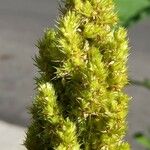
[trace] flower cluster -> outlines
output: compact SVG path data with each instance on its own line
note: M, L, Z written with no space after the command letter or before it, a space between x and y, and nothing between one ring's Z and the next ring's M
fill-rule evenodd
M32 123L28 130L25 145L28 150L129 150L130 148L128 144L123 140L126 128L126 118L129 98L123 91L124 86L128 83L127 76L127 67L128 49L127 34L125 29L119 26L118 19L115 10L113 0L65 0L60 9L60 16L55 30L47 29L42 39L38 43L39 53L35 58L35 62L39 69L40 77L36 78L37 88L37 95L30 110L32 117Z

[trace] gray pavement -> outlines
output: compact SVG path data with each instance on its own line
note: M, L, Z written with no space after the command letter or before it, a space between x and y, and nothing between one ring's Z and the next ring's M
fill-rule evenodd
M32 99L34 86L33 83L33 78L35 75L35 67L33 67L33 62L32 58L37 51L35 46L36 42L42 34L44 29L45 28L53 25L55 16L56 16L57 2L53 0L54 1L46 0L25 0L27 1L21 0L0 0L0 118L4 120L23 125L27 124L28 117L25 107L28 107L28 104L30 104Z
M22 127L18 126L3 122L4 121L0 121L0 147L1 150L25 150L25 148L23 144L22 144L24 140L25 132L26 130Z
M136 25L129 30L129 34L131 50L129 60L129 73L130 77L131 77L138 80L142 80L145 78L150 78L150 18L148 18L148 19ZM142 131L146 133L144 134L150 135L150 131L148 134L148 130L150 129L150 102L150 91L142 87L135 86L131 86L127 88L127 91L133 98L130 104L130 108L128 120L129 122L128 138L131 143L133 147L133 150L143 150L145 149L141 147L131 138L134 133L138 131Z
M31 59L37 51L36 47L34 45L41 36L43 32L44 28L54 25L54 20L57 14L57 1L55 0L10 0L0 0L0 121L0 142L0 149L5 150L17 150L21 149L18 144L20 143L20 139L23 139L25 127L18 127L18 125L26 127L29 121L29 116L26 108L29 107L33 98L34 90L34 83L33 78L36 74L36 69L33 65L33 60ZM150 54L150 39L149 41L150 33L150 21L143 21L142 23L138 24L130 29L129 33L130 41L131 49L132 47L131 54L129 60L129 72L130 76L140 80L146 77L150 77L150 66L149 68L150 60L149 58ZM150 91L140 87L127 87L127 91L133 98L130 104L130 110L128 118L129 124L128 134L127 138L132 145L132 150L145 150L141 147L133 140L132 135L137 131L146 131L150 126L150 112L149 108L150 104ZM16 144L9 148L9 144L11 146L12 140ZM5 132L3 131L7 131L4 140L2 135ZM2 121L9 122L9 124L7 124ZM7 130L7 128L12 130ZM14 139L14 134L16 136Z

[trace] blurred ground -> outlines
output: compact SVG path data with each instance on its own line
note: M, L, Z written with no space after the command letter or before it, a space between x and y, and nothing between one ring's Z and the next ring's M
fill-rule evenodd
M18 125L26 127L29 120L29 116L26 109L31 103L33 95L34 84L33 79L36 73L32 58L37 51L34 45L41 35L45 27L53 26L54 22L57 12L57 2L54 0L12 0L0 0L0 120L2 120L0 123L0 149L5 150L15 150L20 150L21 148L19 144L24 137L24 132L25 128L21 127L18 127ZM149 40L150 36L150 21L145 21L131 28L129 32L130 42L132 49L129 62L129 72L131 77L135 79L142 79L146 77L150 77L150 70L149 66L150 62L149 55L150 57L150 44ZM142 131L148 129L150 126L150 118L149 120L150 112L149 108L150 104L150 92L144 88L138 87L128 87L127 92L133 97L134 97L130 104L130 110L128 120L129 120L128 141L132 144L133 150L145 150L137 144L132 138L133 133L137 131ZM3 121L11 123L11 124L4 123ZM5 138L2 137L5 133Z
M0 136L1 134L0 141L0 149L3 150L25 150L24 146L22 144L24 139L24 135L25 129L22 127L21 127L14 125L10 124L0 121Z

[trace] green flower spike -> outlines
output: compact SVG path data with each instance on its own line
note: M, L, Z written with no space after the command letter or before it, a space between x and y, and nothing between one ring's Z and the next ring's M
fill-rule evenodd
M123 91L124 86L128 83L127 76L127 69L128 47L127 34L125 29L119 26L118 19L115 11L113 0L65 0L60 8L60 16L55 30L49 29L46 30L43 38L38 42L39 54L35 57L36 65L39 67L40 77L36 78L37 88L37 95L30 110L32 117L32 121L26 136L25 145L28 150L129 150L130 148L128 144L123 140L126 129L126 118L128 110L128 104L129 98Z

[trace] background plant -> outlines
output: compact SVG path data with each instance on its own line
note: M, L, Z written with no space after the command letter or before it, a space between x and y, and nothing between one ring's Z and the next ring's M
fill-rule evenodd
M150 137L140 132L136 132L138 133L135 133L134 137L139 144L140 144L148 150L150 150Z
M149 17L150 13L150 0L114 0L116 4L117 7L116 8L118 12L120 20L122 25L128 28L132 25L133 25L139 21L143 20L144 18Z

